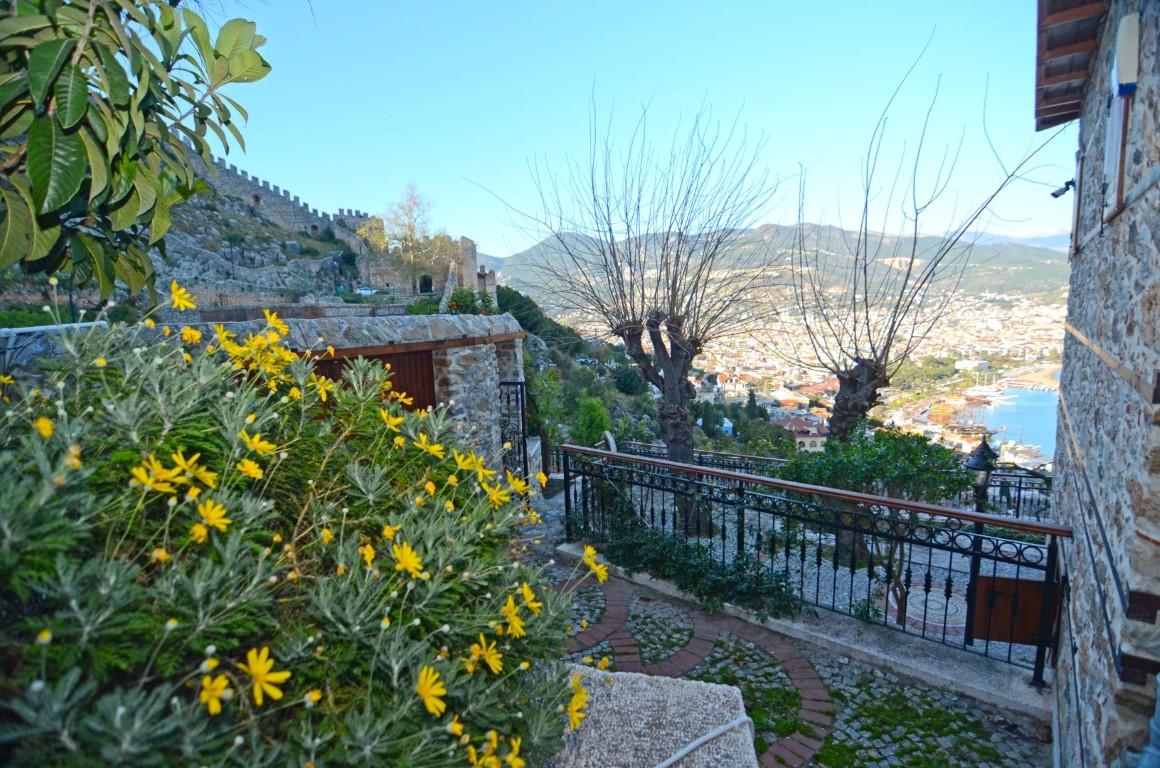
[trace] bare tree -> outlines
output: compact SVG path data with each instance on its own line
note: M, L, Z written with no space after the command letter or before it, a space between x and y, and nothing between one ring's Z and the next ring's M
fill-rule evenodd
M939 236L923 236L924 218L945 194L953 177L959 152L948 148L928 167L924 153L937 87L921 124L912 158L903 155L885 191L878 189L878 174L889 109L906 81L904 77L879 116L869 141L862 168L861 213L855 233L804 223L804 173L800 185L798 223L792 249L792 288L794 313L782 314L790 339L804 338L804 343L793 343L791 359L800 366L834 374L840 383L829 425L832 436L843 440L879 401L879 392L888 385L901 364L926 338L960 295L958 290L978 236L975 229L998 195L1012 183L1024 176L1033 157L1047 142L1025 155L1017 165L1008 169L999 161L1003 176L996 186ZM905 232L896 236L886 235L899 213L905 218Z
M695 393L688 377L696 357L713 341L754 330L766 315L760 300L771 283L773 249L750 230L769 202L777 186L757 162L762 143L750 141L736 119L726 126L714 121L708 108L702 108L687 127L677 129L667 150L657 151L648 140L646 107L622 149L614 142L611 117L602 128L592 107L587 158L571 160L561 176L535 166L533 173L543 211L530 217L538 231L549 235L535 278L557 307L623 341L630 358L662 395L659 419L670 460L689 462L693 459L693 435L689 408Z
M366 241L372 254L391 260L410 284L412 293L418 293L420 275L438 268L442 259L446 258L447 244L437 239L442 235L432 235L429 218L432 203L421 194L414 183L409 183L400 199L382 218L373 217L359 229L357 234Z

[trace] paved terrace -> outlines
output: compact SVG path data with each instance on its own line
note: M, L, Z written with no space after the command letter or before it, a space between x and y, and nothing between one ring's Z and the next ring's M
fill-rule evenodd
M819 766L847 768L962 766L1023 767L1051 765L1048 725L1038 720L977 701L972 698L898 676L891 671L812 645L738 618L705 612L688 603L617 576L600 586L590 579L576 583L570 563L548 565L562 589L576 588L568 649L572 662L594 664L605 661L611 671L625 671L735 685L741 690L747 710L755 725L755 744L761 766ZM536 503L545 523L529 533L532 558L548 563L563 535L562 493ZM947 649L948 662L957 652ZM689 733L688 742L700 735Z

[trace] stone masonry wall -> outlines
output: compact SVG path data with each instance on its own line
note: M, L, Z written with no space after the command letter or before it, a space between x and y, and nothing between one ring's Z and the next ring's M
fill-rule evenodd
M312 225L322 230L330 226L337 238L358 254L365 253L365 245L355 233L371 217L365 212L352 209L341 209L336 213L321 212L287 190L250 174L222 158L214 158L213 168L207 168L197 155L191 154L198 172L218 193L240 198L248 203L258 200L255 206L263 216L281 227L292 232L303 230L309 231Z
M499 374L494 343L440 350L433 353L436 397L442 402L449 404L451 416L458 424L464 439L487 457L489 464L497 465L501 450L500 421Z
M1087 87L1080 127L1081 172L1077 176L1079 202L1061 383L1053 506L1075 534L1061 549L1061 564L1068 580L1053 682L1057 764L1064 766L1118 766L1147 740L1146 722L1156 701L1156 673L1160 668L1160 501L1160 312L1160 55L1160 4L1130 0L1110 3ZM1105 221L1103 200L1105 135L1115 35L1124 13L1141 12L1139 83L1131 104L1125 158L1125 208Z

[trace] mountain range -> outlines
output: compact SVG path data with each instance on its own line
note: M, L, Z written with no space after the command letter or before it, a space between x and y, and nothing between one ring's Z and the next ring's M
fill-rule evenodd
M1067 247L1069 237L1064 235L1019 239L969 234L963 241L973 241L969 264L960 287L966 297L976 297L984 293L1003 293L1033 296L1046 301L1063 301L1069 278ZM496 271L500 281L536 296L540 291L535 279L538 264L558 262L561 256L554 239L550 237L525 250L505 258L478 254L478 263ZM784 251L793 240L794 226L764 225L746 232L735 241L734 247L739 254L763 247ZM820 241L840 259L842 241L854 239L856 233L829 226L806 225L806 246L811 249ZM877 246L880 239L883 252L888 253L901 241L906 245L908 239L874 233L870 247ZM921 236L917 242L918 253L933 253L944 243L943 237ZM583 235L569 235L581 244Z

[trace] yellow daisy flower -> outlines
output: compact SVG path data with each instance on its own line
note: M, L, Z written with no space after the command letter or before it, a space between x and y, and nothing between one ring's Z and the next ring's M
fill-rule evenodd
M222 710L222 700L228 688L229 679L226 675L222 674L212 678L208 675L203 676L201 683L201 690L199 698L199 702L206 705L208 712L211 716L217 716Z
M193 295L186 289L180 286L175 279L171 283L171 304L173 308L179 311L183 311L192 310L197 308Z
M269 656L269 647L263 647L260 651L252 648L248 651L246 663L240 663L236 665L239 669L249 675L253 681L253 695L255 703L259 707L263 705L265 695L276 701L282 699L283 693L276 685L284 682L292 676L289 670L273 671L275 660Z
M413 549L409 543L404 541L399 544L392 544L392 555L396 562L395 569L396 572L405 571L410 574L412 579L419 578L423 571L423 565L420 557L417 552Z
M430 714L436 717L441 717L447 707L443 698L447 693L446 687L440 679L439 673L431 667L424 665L421 669L415 691Z
M245 458L238 462L235 466L240 473L252 479L259 480L263 478L264 472L261 466L249 458Z

